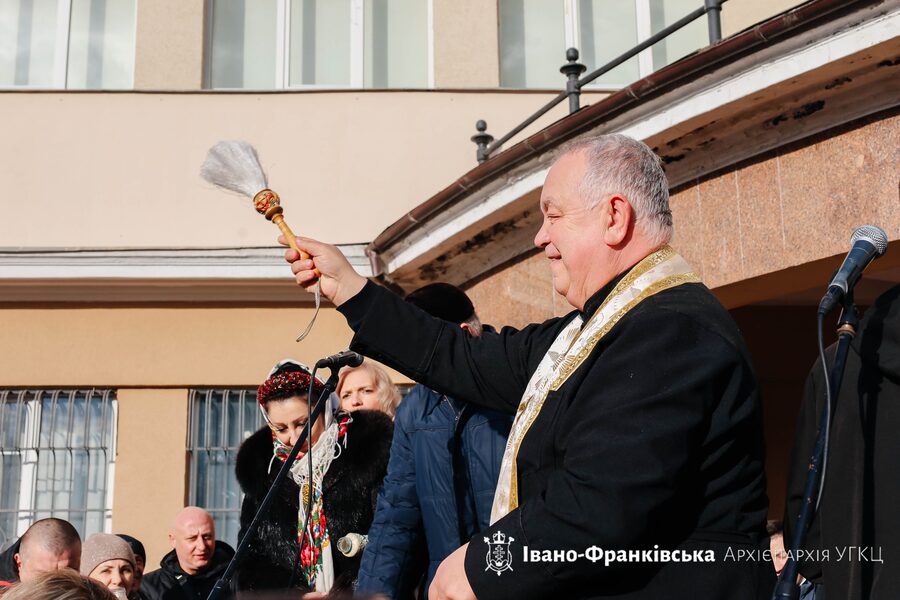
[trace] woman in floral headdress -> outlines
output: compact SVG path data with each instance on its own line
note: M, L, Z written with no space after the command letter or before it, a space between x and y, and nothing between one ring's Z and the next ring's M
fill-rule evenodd
M246 556L237 568L235 582L239 590L266 590L295 588L306 591L325 592L349 588L357 575L362 552L348 558L337 550L338 540L348 534L366 534L372 522L377 494L386 471L392 435L392 422L388 416L378 411L332 412L329 406L311 428L312 453L305 441L288 477L283 481L252 539ZM267 425L243 442L237 456L236 475L245 496L242 506L240 538L244 534L282 464L306 425L311 377L306 367L292 360L278 362L256 394ZM321 381L313 380L312 385L313 403L323 390ZM302 532L310 496L312 500L311 515L306 532ZM313 467L312 494L309 494L309 453Z

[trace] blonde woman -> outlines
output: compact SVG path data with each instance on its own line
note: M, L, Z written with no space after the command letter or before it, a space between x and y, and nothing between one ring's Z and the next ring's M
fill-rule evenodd
M369 410L378 410L387 414L393 418L401 399L399 391L391 381L387 372L372 361L366 360L358 367L346 367L341 371L336 389L336 393L340 401L341 409L350 412L362 409Z

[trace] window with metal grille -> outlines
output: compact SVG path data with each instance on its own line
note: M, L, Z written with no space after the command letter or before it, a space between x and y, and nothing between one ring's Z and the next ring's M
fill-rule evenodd
M235 462L238 449L244 440L263 425L263 419L257 405L255 390L190 390L190 425L188 446L190 454L190 503L205 509L214 517L217 538L235 546L238 540L240 512L242 494L235 476Z
M6 548L21 535L33 521L49 517L62 518L72 523L83 538L93 533L111 530L112 485L115 465L116 417L117 408L115 390L0 390L0 530L0 548Z

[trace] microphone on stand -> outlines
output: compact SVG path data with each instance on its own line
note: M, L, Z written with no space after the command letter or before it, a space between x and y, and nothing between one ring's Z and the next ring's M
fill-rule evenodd
M319 360L315 365L315 369L328 368L334 371L346 366L353 367L357 367L361 365L363 361L363 356L355 352L346 350Z
M806 480L799 514L788 551L788 557L772 595L772 600L793 600L799 597L800 589L797 583L798 563L796 557L803 545L811 523L818 510L823 491L828 460L828 451L832 413L832 390L840 390L851 339L855 336L858 323L857 309L853 302L852 290L862 273L871 261L885 253L888 244L885 232L876 226L865 225L856 229L851 238L852 246L842 265L831 281L820 303L817 316L819 355L825 374L825 405L819 417L819 425L812 454L809 460ZM825 315L833 309L841 300L844 308L838 324L838 341L830 371L826 360L823 338L823 323Z
M883 230L873 225L863 225L856 229L851 238L852 246L841 267L832 279L827 290L820 303L818 311L821 316L829 313L853 288L864 270L872 261L885 253L888 243L887 236Z

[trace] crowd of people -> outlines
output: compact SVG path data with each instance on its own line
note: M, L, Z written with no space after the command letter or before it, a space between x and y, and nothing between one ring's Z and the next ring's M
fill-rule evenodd
M365 547L372 566L363 587L390 597L414 598L425 581L415 566L421 559L424 528L419 526L418 512L404 511L400 503L421 502L429 528L440 522L440 534L428 537L433 568L463 542L459 532L470 535L487 526L494 484L511 419L505 414L474 410L418 385L409 395L430 403L430 409L413 399L396 415L402 395L385 370L369 360L359 366L342 368L330 407L310 429L311 440L302 442L299 457L271 506L249 539L248 552L238 565L223 597L272 598L331 593L331 597L354 594ZM37 521L0 558L0 594L7 597L56 598L65 587L73 599L114 597L132 600L205 600L225 571L236 551L216 537L213 517L200 507L186 507L175 516L168 537L173 548L145 578L146 554L143 544L133 536L95 533L83 541L72 524L54 517ZM324 387L305 365L286 358L275 365L256 392L265 425L242 443L237 455L235 475L243 493L239 539L243 539L279 468L306 426L310 390L317 399ZM440 317L454 319L473 336L483 330L469 298L455 286L435 284L410 295L409 300ZM467 460L471 485L459 486L453 467L455 453ZM392 565L390 578L372 563L373 548L387 548L404 556L379 558L378 565ZM403 480L417 477L415 460L421 461L418 478L431 486L420 490L404 488ZM395 415L404 428L405 448L399 448ZM380 516L371 547L367 544L377 509ZM357 543L351 550L339 551L339 539ZM460 508L460 530L453 516L456 502ZM453 452L453 439L460 439L460 451ZM297 536L309 518L306 537ZM409 536L401 549L399 531ZM81 574L56 575L67 569ZM430 434L441 427L441 438ZM441 494L456 487L456 494Z
M355 582L362 553L347 557L333 549L338 539L353 534L364 536L372 522L377 495L386 471L393 429L392 419L401 395L384 368L368 362L341 371L334 406L311 428L313 472L313 523L301 553L296 533L308 508L307 500L301 501L300 488L307 483L306 463L297 460L291 479L262 521L222 600L233 597L238 589L249 594L264 590L268 599L273 591L292 589L296 592L350 590ZM144 600L205 600L236 554L231 545L216 539L214 519L200 507L186 507L177 514L167 535L173 549L161 559L159 568L144 575L147 554L141 541L126 534L93 533L83 541L73 525L59 517L38 520L0 556L0 593L4 598L80 598ZM237 455L236 476L244 494L239 538L243 537L277 471L272 464L285 459L306 424L309 385L316 395L322 391L322 381L312 379L308 367L289 359L277 363L258 390L257 397L266 425L244 441ZM300 457L307 455L310 444L304 442Z
M173 600L206 598L214 583L223 572L234 552L228 545L215 539L215 526L212 518L205 510L195 507L185 507L175 518L168 536L173 549L161 560L160 567L144 576L147 557L143 543L130 535L95 533L82 540L72 524L60 518L46 518L34 522L19 539L0 555L0 594L4 599L27 598L38 600L65 599Z
M288 358L275 364L256 392L265 425L246 439L237 454L236 475L244 496L239 537L248 545L222 598L374 598L442 600L572 598L695 598L746 600L770 597L785 552L779 525L768 524L763 440L758 387L748 351L733 319L669 243L673 232L667 182L658 157L644 144L619 134L586 139L564 149L546 178L541 197L542 225L534 240L550 262L554 290L571 304L571 313L520 329L484 326L465 292L444 282L428 285L402 298L358 275L336 247L305 238L295 240L309 259L290 249L285 255L300 286L318 286L355 331L350 348L368 357L359 367L343 368L328 408L309 425L310 404L323 395L323 383L302 364ZM0 577L6 598L127 598L131 600L205 600L236 553L216 537L214 519L200 507L186 507L175 518L168 536L173 550L145 577L146 554L140 541L126 535L94 534L82 542L72 525L57 518L38 521L0 557ZM850 377L874 396L865 413L871 417L881 392L896 396L897 351L882 351L883 338L898 347L898 289L867 320ZM872 579L861 585L844 571L830 580L833 589L853 588L852 598L895 598L897 572L871 571L881 576L880 596ZM864 512L884 531L894 531L881 495L834 499L834 487L824 495L824 503ZM805 565L799 580L804 598L820 597L829 580L828 565ZM249 527L288 455L299 445L297 459L252 533ZM809 430L822 400L810 386L797 469L811 445ZM867 490L896 473L897 457L878 455ZM418 382L403 400L387 373L373 359L396 369ZM834 543L840 516L833 512L830 521L815 522L814 539ZM893 542L868 528L852 540ZM856 402L845 402L843 419L853 423ZM604 551L603 560L582 559L593 548ZM895 423L894 403L880 413ZM790 506L798 501L797 485L791 486Z

